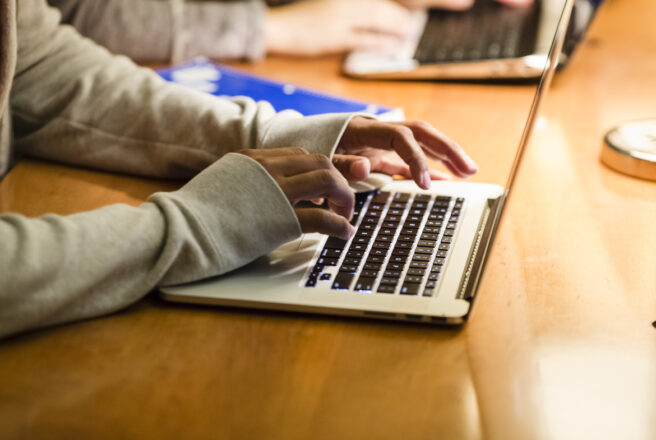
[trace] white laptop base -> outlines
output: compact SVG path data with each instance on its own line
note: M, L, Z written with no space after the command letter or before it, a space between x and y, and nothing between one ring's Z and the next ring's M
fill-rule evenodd
M446 261L434 295L429 297L396 293L384 294L373 291L354 291L352 283L351 290L336 290L331 288L337 267L326 270L333 276L328 280L318 280L315 287L305 287L308 276L322 249L327 237L319 234L307 234L240 269L221 276L185 285L160 288L162 297L167 300L180 302L344 315L443 324L462 324L468 315L485 254L488 249L498 205L503 196L503 188L496 185L459 182L434 182L430 190L422 191L411 181L393 181L380 189L384 191L463 197L465 201Z

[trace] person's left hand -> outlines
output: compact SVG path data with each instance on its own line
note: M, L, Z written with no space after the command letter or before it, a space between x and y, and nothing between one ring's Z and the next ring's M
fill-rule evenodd
M357 116L351 120L340 141L332 162L349 181L361 180L367 177L370 171L394 174L413 179L422 189L429 189L431 181L449 178L447 174L428 168L427 156L441 161L452 174L458 177L468 177L477 172L477 166L460 146L426 122L417 121L401 122L381 122L374 119Z

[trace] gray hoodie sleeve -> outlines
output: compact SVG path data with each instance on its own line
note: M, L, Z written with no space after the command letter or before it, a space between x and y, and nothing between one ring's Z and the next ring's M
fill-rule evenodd
M82 34L92 39L115 53L126 55L138 61L151 62L178 62L202 55L213 58L229 58L258 59L265 54L264 27L266 5L260 0L226 1L144 0L48 0L50 4L61 10L63 23L71 24Z
M123 58L117 58L57 24L59 15L45 6L44 0L22 0L18 6L18 62L11 95L11 108L16 128L15 145L26 154L82 165L142 175L176 177L191 176L204 169L178 192L153 194L142 206L111 205L100 209L68 216L48 215L36 219L13 214L0 214L0 337L37 327L112 313L138 300L159 284L179 283L231 271L301 234L293 209L276 183L255 160L229 151L245 148L270 148L294 144L330 155L351 116L333 115L305 119L292 112L275 114L270 106L246 100L227 101L199 94L166 83Z

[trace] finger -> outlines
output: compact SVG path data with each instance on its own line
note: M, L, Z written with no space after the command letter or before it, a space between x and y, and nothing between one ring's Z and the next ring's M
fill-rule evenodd
M330 207L338 214L349 220L352 218L355 198L353 193L346 180L335 167L328 169L315 170L301 174L294 175L290 177L281 179L280 184L281 188L293 205L302 200L309 200L319 198L326 198Z
M400 46L404 40L392 35L362 30L355 30L347 45L347 47L343 50L384 51L390 50Z
M371 167L369 160L365 157L350 155L335 154L332 159L332 163L349 182L362 180L367 178L369 175Z
M457 170L468 175L474 174L479 170L475 163L464 151L458 144L429 124L421 121L416 121L412 122L404 122L400 124L409 128L417 139L425 148L427 155L444 161L444 155Z
M396 126L391 133L391 146L409 167L412 177L419 186L424 189L428 189L430 185L430 176L428 172L428 166L426 158L421 147L414 137L411 130L406 127L400 126Z
M372 164L372 171L380 172L391 175L399 175L405 178L412 178L412 177L409 167L398 156L390 154L384 154L386 155L379 158L370 157ZM429 169L429 173L431 180L451 180L451 175L440 171L439 170ZM385 153L392 153L390 152L382 152Z
M268 154L259 158L255 157L265 168L271 174L275 176L281 176L286 177L305 173L314 170L323 169L328 170L333 168L331 161L328 157L322 154L313 154L307 153L305 154L298 154L276 155L272 156Z
M397 2L390 0L377 0L374 5L368 5L364 2L360 3L364 9L362 17L362 22L358 24L358 28L377 33L386 34L402 38L406 37L411 33L413 23L411 14L409 10Z
M401 3L403 3L406 7L414 9L423 8L437 8L453 10L464 10L470 8L473 4L475 0L402 0Z
M447 173L442 172L438 170L430 169L429 172L432 180L451 180L451 175Z
M520 6L518 7L530 5L533 1L534 0L496 0L499 2L506 5L511 6Z
M368 156L371 163L372 171L384 173L390 175L400 175L411 180L412 176L409 166L395 153L390 151L372 150L376 153L369 153Z
M295 211L303 232L308 233L316 232L333 236L347 241L354 233L355 229L345 218L324 209L316 208L296 208Z

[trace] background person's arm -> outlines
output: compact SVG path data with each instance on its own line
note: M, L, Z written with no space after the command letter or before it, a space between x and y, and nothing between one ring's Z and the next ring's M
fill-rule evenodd
M265 53L264 24L266 13L266 5L258 0L228 1L140 0L47 0L51 5L61 9L63 23L73 25L79 32L106 47L114 53L126 55L139 62L178 62L202 55L214 58L260 59Z
M227 100L196 92L164 81L149 69L139 68L126 58L113 56L101 47L82 37L71 28L59 25L59 14L53 9L46 7L44 0L21 0L18 12L18 60L10 99L15 131L15 146L22 154L111 171L157 177L189 178L227 152L249 148L270 148L293 145L330 155L351 116L342 114L303 118L296 112L275 113L270 105L243 98Z

